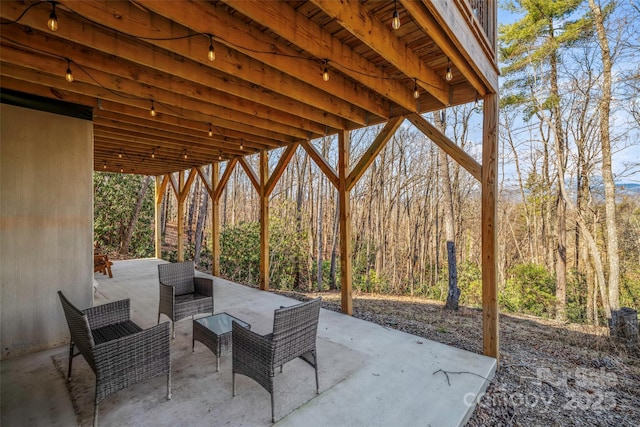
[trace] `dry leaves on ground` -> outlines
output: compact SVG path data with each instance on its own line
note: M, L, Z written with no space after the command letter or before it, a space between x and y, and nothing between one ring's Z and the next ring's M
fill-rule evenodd
M533 317L503 314L500 318L501 365L486 393L479 401L468 426L635 426L640 425L640 349L627 347L610 339L605 328L566 324ZM357 294L353 299L354 316L372 322L476 353L482 353L482 319L480 310L462 307L456 312L444 310L442 303L413 297L371 294ZM277 292L302 301L322 295L324 308L340 312L340 294L335 292L310 293Z

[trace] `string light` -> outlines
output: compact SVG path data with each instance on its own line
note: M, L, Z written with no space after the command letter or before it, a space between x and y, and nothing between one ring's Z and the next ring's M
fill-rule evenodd
M220 151L218 158L219 161L222 161L222 154Z
M120 172L123 173L124 171L124 169L121 165L120 170Z
M210 122L209 125L208 136L211 137L213 136L212 125Z
M394 0L394 9L392 23L392 27L394 30L398 30L400 28L401 24L401 23L397 9L397 0Z
M474 108L476 108L477 109L479 105L478 93L476 91L476 95L474 104Z
M152 149L151 158L154 159L155 159L156 154L155 153L155 148Z
M244 149L243 142L241 139L240 144L240 150L243 150Z
M146 41L157 40L167 41L170 40L180 40L195 37L205 36L209 37L210 41L208 56L210 60L215 60L215 51L213 45L213 35L209 33L197 32L190 32L192 33L174 37L146 37L133 34L128 34L138 40ZM17 20L5 22L1 22L2 25L19 23L25 13L38 4L46 2L51 4L52 10L47 25L51 31L57 31L58 27L57 17L55 11L58 1L48 0L41 2L36 2L26 8ZM269 50L257 50L233 43L222 38L217 38L230 45L253 53L262 54L280 55L285 56L317 62L317 59L311 57L286 54ZM381 77L364 73L358 70L351 69L343 65L338 65L348 70L368 77L376 78L380 78L384 80L398 80L397 78L391 77ZM394 0L394 9L392 27L399 27L401 24L397 7L397 0ZM327 64L329 60L324 58L323 80L327 81L329 77ZM82 17L90 22L97 23L88 18ZM451 72L451 79L453 75Z
M420 93L418 89L417 80L417 78L414 78L414 90L413 95L415 99L418 99L420 97Z
M188 157L187 151L188 150L184 149L183 154L183 158L186 160Z
M448 66L447 67L445 77L447 81L451 81L453 79L453 75L452 70L450 66L450 61L448 57L447 62Z
M156 111L154 107L154 102L155 101L151 100L151 105L150 114L152 117L156 117Z
M103 163L103 169L106 170L107 168L107 163L105 160Z
M124 150L120 149L118 155L118 156L120 159L123 158L123 151Z
M56 2L51 2L52 6L52 12L51 12L48 20L47 23L48 28L53 32L56 32L58 29L58 24L57 17L55 11L56 6Z
M67 59L67 68L65 76L67 82L71 83L74 80L72 72L70 68L70 61L71 60Z
M213 44L213 40L212 35L209 35L210 40L210 44L208 53L208 57L209 61L213 62L215 59L215 52Z

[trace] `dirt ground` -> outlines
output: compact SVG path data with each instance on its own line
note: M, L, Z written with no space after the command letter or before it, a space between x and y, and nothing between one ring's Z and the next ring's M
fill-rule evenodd
M500 315L500 335L501 357L500 366L486 393L479 401L467 426L640 426L640 348L636 346L631 348L610 339L607 334L608 329L561 323L534 317L512 315ZM354 316L385 326L476 353L482 353L482 319L480 310L463 307L457 312L443 310L442 303L413 297L367 294L356 294L353 302ZM322 296L324 308L340 312L340 294L335 292L309 293L277 292L301 300Z

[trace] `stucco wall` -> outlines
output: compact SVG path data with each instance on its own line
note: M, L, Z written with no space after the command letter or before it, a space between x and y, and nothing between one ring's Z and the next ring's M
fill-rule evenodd
M0 104L0 282L1 358L5 359L61 344L69 334L57 293L61 289L68 298L82 308L89 306L92 300L93 257L92 248L93 191L92 186L93 154L92 122L84 120L4 104Z

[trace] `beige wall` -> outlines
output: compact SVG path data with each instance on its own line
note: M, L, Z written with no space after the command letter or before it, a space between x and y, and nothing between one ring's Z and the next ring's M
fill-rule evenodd
M92 186L93 152L92 122L88 121L4 104L0 104L0 281L1 359L8 358L61 344L69 334L56 291L62 290L69 299L81 308L88 307L92 300L92 240L93 190Z

